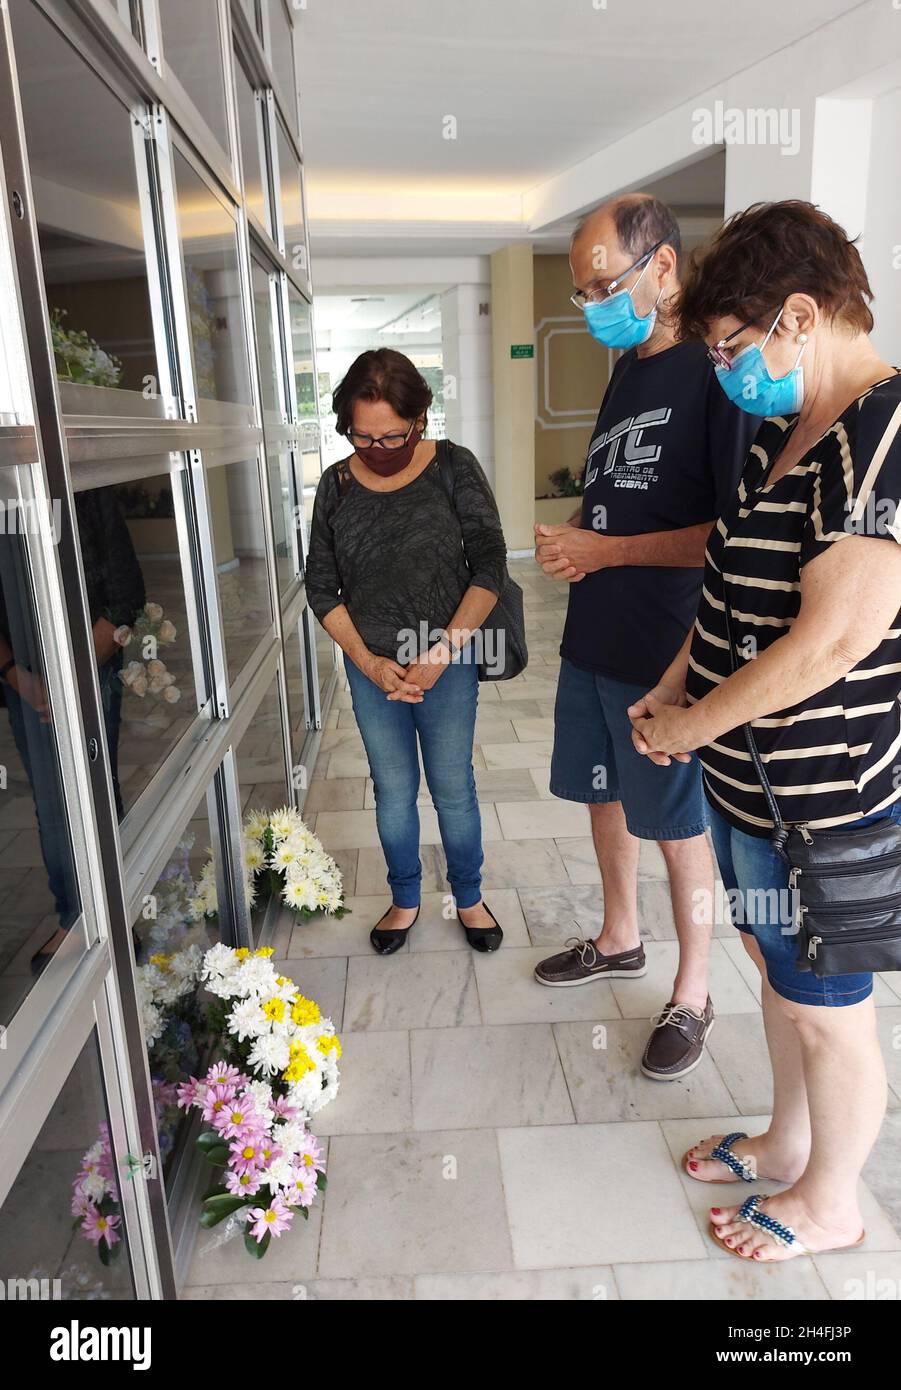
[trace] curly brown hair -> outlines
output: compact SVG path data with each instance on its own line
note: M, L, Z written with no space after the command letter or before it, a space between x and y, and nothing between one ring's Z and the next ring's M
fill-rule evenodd
M816 205L799 199L756 204L730 217L708 245L691 254L684 285L675 305L681 338L705 337L713 321L730 316L762 328L768 327L789 295L802 292L811 296L830 320L839 320L856 332L870 333L874 322L871 310L872 290L858 250L843 228Z

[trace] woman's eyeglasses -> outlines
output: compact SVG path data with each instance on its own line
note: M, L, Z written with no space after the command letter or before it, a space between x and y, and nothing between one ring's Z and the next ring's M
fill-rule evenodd
M731 370L736 352L736 348L729 348L728 345L751 325L749 323L745 323L714 345L707 349L707 356L715 367L725 370Z
M347 438L355 448L381 447L390 450L402 448L406 443L413 428L414 421L405 433L390 433L378 438L351 430L347 434Z

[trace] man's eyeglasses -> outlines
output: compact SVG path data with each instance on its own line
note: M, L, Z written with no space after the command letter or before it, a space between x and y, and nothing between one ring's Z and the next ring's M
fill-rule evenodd
M664 240L660 240L644 253L618 277L605 287L589 291L577 290L570 296L571 301L578 309L584 309L586 304L599 302L615 293L619 286L639 267L646 264L659 248L664 244Z

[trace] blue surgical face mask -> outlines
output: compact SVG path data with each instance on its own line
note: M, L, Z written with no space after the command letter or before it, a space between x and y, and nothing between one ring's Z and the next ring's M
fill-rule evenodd
M610 348L626 349L642 344L649 338L657 318L657 307L660 295L650 313L643 317L636 312L632 296L633 291L626 288L595 302L586 303L583 308L588 330L595 339ZM638 286L651 262L642 271L634 288Z
M802 335L800 349L793 368L783 377L773 378L768 369L763 352L782 316L782 309L760 345L752 344L738 352L729 368L714 364L716 377L729 400L748 413L763 417L785 416L795 414L800 410L804 397L804 375L800 363L807 344L806 336Z

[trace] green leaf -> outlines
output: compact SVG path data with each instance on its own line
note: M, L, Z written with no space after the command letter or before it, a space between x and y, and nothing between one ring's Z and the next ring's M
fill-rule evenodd
M226 1193L204 1199L200 1217L200 1225L205 1229L210 1229L242 1207L246 1204L245 1198Z
M317 1175L317 1188L321 1191L325 1191L327 1184L327 1179L325 1173L319 1172Z
M255 1258L260 1259L265 1255L271 1241L271 1234L267 1231L262 1240L258 1242L249 1230L245 1230L244 1239L245 1247L249 1254Z

